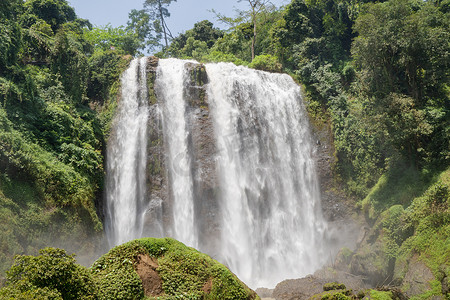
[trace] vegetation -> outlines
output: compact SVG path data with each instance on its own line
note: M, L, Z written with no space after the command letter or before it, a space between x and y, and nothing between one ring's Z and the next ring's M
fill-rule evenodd
M248 1L251 10L239 12L234 18L217 14L218 20L229 25L229 30L220 30L206 19L177 37L172 37L165 22L171 1L145 1L144 10L132 10L126 27L94 27L86 20L80 19L65 0L1 0L0 5L0 231L0 275L4 272L16 254L33 253L51 243L50 235L60 238L53 243L81 248L103 228L98 210L103 187L105 142L117 101L120 75L131 59L145 49L163 49L157 56L166 57L193 58L203 62L224 61L272 72L287 72L304 85L309 113L315 124L328 126L333 136L336 160L334 171L337 181L355 201L371 227L369 237L355 253L348 253L345 259L351 272L361 272L356 266L370 265L375 284L387 280L406 291L410 288L404 280L412 261L423 263L434 276L420 297L424 298L445 293L445 286L449 286L449 235L450 85L449 81L450 47L450 1L386 0L293 0L287 6L277 9L265 1ZM103 297L113 297L114 293L142 293L138 279L122 261L134 258L135 250L157 257L166 297L182 291L200 297L198 288L210 275L222 278L220 282L238 293L244 293L233 277L196 252L182 257L194 273L186 276L167 270L179 268L180 245L172 241L153 241L175 251L161 257L143 240L115 249L110 253L124 258L102 269L94 267L89 275L73 262L73 257L55 250L43 250L39 259L22 258L17 261L32 265L52 261L77 274L66 280L76 282L81 294L84 284L90 280L102 288ZM16 264L10 272L21 272L3 292L25 298L37 295L53 299L64 298L64 291L57 285L43 287L33 269ZM110 287L101 272L120 266L124 269L112 276ZM393 296L390 291L372 291L370 297L382 299ZM226 291L215 285L210 294L226 299ZM333 298L349 297L340 291ZM194 259L203 263L193 266Z
M48 248L41 250L39 256L18 256L8 273L6 285L0 292L0 299L136 299L177 299L181 297L187 299L260 299L257 295L241 282L227 268L208 256L186 246L179 242L169 238L163 239L146 238L133 241L114 248L95 262L89 270L75 263L74 255L69 255L62 249ZM152 279L156 282L161 281L162 289L155 293L148 293L144 288L145 280L137 270L142 262L142 256L146 256L150 259L154 259L154 269L147 265L156 275Z
M87 20L79 19L65 0L32 0L28 1L4 0L0 6L0 211L0 227L4 230L0 240L0 274L4 274L15 254L32 253L51 244L64 246L77 250L83 248L88 252L94 252L95 246L85 246L102 231L102 224L97 209L102 193L104 172L103 161L106 128L111 115L108 102L113 96L110 92L130 59L124 55L136 53L136 37L120 30L109 27L105 29L93 28ZM116 46L114 51L109 46Z

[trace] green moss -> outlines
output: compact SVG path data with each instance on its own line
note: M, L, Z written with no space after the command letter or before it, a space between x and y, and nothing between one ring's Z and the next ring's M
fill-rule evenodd
M391 292L381 291L374 290L370 290L369 292L371 299L378 300L390 300L394 299L392 294Z
M157 103L157 99L154 90L154 85L156 77L156 74L154 73L147 73L147 87L149 103L151 105L153 105Z
M413 166L409 166L405 163L400 162L391 166L387 173L381 176L376 185L371 190L367 197L362 201L361 206L371 220L377 219L379 213L393 205L401 205L405 208L409 206L414 198L419 196L425 192L425 191L433 181L435 176L425 171L420 172Z
M428 290L421 294L411 297L410 300L421 300L432 299L434 295L435 296L440 296L441 294L441 288L442 290L441 283L437 280L432 280L430 283L431 289ZM450 295L447 295L447 299L448 297Z
M146 254L157 259L159 266L157 270L162 280L164 294L154 299L177 299L181 296L186 299L258 299L257 295L246 286L233 274L227 268L208 256L175 240L168 238L161 239L151 238L142 238L116 247L96 261L91 268L94 280L98 286L100 299L143 299L142 283L134 269L139 254ZM211 288L208 293L201 289L211 281Z
M149 166L150 174L155 175L160 175L162 171L161 161L157 158L156 157L149 162Z
M348 300L353 299L352 292L351 290L340 290L338 291L328 291L312 296L311 299L316 300Z
M393 199L382 202L380 195L386 195L388 186L394 188L396 184L388 182L393 177L385 176L380 186L375 187L379 192L372 193L370 198L376 219L375 224L369 235L368 240L369 244L359 249L356 258L364 257L366 265L377 266L387 259L394 261L396 266L390 272L395 284L401 285L405 276L408 271L410 262L413 257L417 258L431 270L436 279L430 282L431 289L426 290L426 284L422 295L417 296L421 300L433 295L440 295L441 282L450 272L450 268L445 268L450 260L450 203L449 191L450 181L450 168L436 175L424 174L419 176L418 187L412 188L410 178L417 176L414 175L404 182L410 182L406 187L402 184L398 187L401 191L396 194L412 200L382 208ZM411 288L404 282L402 289L406 291ZM409 202L409 206L404 207Z
M97 260L91 267L91 271L95 285L98 287L98 293L99 299L143 299L144 293L142 286L142 283L138 275L134 270L134 263L136 260L138 254L144 254L146 251L140 244L131 242L114 248Z
M330 282L332 283L327 283L323 286L323 290L325 291L336 290L345 290L346 288L346 286L344 284L335 282Z

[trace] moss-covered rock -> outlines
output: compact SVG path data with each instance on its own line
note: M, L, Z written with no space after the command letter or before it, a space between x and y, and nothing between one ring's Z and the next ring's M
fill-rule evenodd
M388 284L400 287L402 292L409 297L415 297L423 299L449 295L449 280L450 268L448 267L450 258L450 168L441 172L429 172L421 177L429 179L417 182L415 188L412 177L407 180L408 184L399 184L393 193L400 195L406 200L398 204L392 204L387 188L394 185L388 182L375 186L371 193L373 202L371 206L373 226L355 251L349 255L339 255L337 262L337 267L345 269L348 264L350 273L367 276L367 281L373 286Z
M259 299L259 297L224 266L206 255L175 240L168 238L161 239L151 238L142 238L116 247L96 261L91 268L94 281L98 287L100 299L143 299L144 295L152 299L177 299L181 297L188 299Z

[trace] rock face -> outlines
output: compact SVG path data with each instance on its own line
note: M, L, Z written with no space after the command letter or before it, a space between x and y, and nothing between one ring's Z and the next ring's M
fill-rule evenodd
M150 204L145 212L144 231L154 232L162 234L161 224L154 220L159 220L163 219L164 208L163 203L166 203L168 198L168 183L167 174L165 171L165 152L162 128L162 123L158 109L157 104L156 96L154 92L154 84L156 77L156 73L158 65L158 58L149 56L147 64L147 78L148 96L150 108L150 116L148 126L149 141L147 145L148 149L147 166L147 192L149 196L149 200Z
M214 127L211 119L205 86L209 82L204 65L191 63L186 66L190 75L190 80L185 90L185 96L189 104L189 111L191 131L190 143L193 160L194 197L196 210L195 215L203 217L196 219L202 221L197 225L198 231L204 233L199 238L199 243L206 252L213 253L217 246L217 242L214 238L219 236L219 226L216 214L219 209L217 196L218 182L217 174L216 153L217 152L214 131Z
M349 198L343 191L343 189L339 182L334 177L332 168L336 162L335 151L333 142L331 129L329 124L319 124L311 122L312 137L316 143L316 148L315 157L320 184L320 188L322 207L324 216L328 223L329 237L328 246L334 260L339 250L344 247L354 250L364 237L365 231L365 222L362 216L358 216L357 212L354 206L354 200Z
M413 256L410 260L408 264L408 269L405 275L402 283L407 296L410 297L418 295L423 293L426 291L432 289L429 282L435 278L433 274L429 268L422 262L418 258L418 256Z
M200 238L199 243L206 252L213 253L217 243L218 233L218 219L216 215L218 204L216 197L217 191L217 176L215 159L216 149L214 138L214 129L210 115L205 86L209 82L205 68L202 64L192 63L186 63L185 67L189 75L189 79L184 85L183 93L187 103L187 109L186 114L191 133L187 138L192 161L192 173L196 215L202 215L201 223L196 224L199 232L205 233ZM160 110L154 88L158 64L158 58L149 56L147 66L147 71L150 111L151 116L148 125L149 131L148 156L147 189L151 204L145 215L144 232L166 232L173 222L171 213L173 202L170 194L167 163L167 145L165 145ZM156 228L162 224L159 224L153 220L163 220L162 228Z

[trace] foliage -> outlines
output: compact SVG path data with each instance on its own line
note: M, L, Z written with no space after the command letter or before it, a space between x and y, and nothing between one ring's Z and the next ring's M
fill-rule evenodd
M337 290L345 290L346 288L346 286L344 284L336 282L330 282L332 283L328 283L324 284L323 289L324 291Z
M383 120L392 140L392 145L405 156L419 163L426 161L443 159L446 155L441 152L442 147L447 147L449 136L436 124L448 124L448 108L444 104L449 98L445 90L450 78L448 70L450 45L448 43L450 33L448 24L449 18L439 11L438 7L428 2L420 3L407 0L401 0L367 5L356 21L355 29L359 34L351 48L356 64L361 69L361 80L368 83L366 92L374 98L375 104L384 115ZM433 143L432 148L427 147L430 140L439 141L440 147ZM428 114L433 110L435 114Z
M183 57L191 57L197 59L201 59L215 43L217 39L223 36L223 32L218 29L213 27L213 23L209 21L205 20L194 24L193 28L180 35L172 40L170 45L167 49L167 54L173 56L182 58Z
M140 10L132 10L129 16L128 29L131 29L136 32L139 38L144 41L145 46L149 47L149 51L161 46L166 47L163 49L167 49L169 45L169 39L173 37L165 20L170 16L168 8L171 2L176 2L176 0L144 0L144 9ZM164 39L164 45L160 42L163 37Z
M109 103L110 88L117 85L120 75L130 59L120 56L130 50L124 45L125 50L102 50L89 33L92 27L88 21L77 18L74 11L65 0L35 0L25 1L5 0L0 3L0 201L0 226L5 233L0 240L0 275L10 265L13 255L21 253L32 253L50 243L91 251L97 246L88 243L103 229L96 206L100 200L104 174L103 161L105 127L109 122L101 120L98 114L91 109L93 100L101 100L99 104ZM118 39L123 41L131 38L115 32ZM93 89L92 85L104 81ZM133 34L131 41L136 42Z
M76 15L74 9L68 5L67 1L63 0L29 0L24 3L24 8L27 14L34 15L43 20L51 26L54 32L59 29L62 24L76 20Z
M370 290L370 295L371 299L384 300L389 300L393 299L393 296L391 292L381 291L374 290Z
M280 63L278 61L277 57L268 54L266 55L262 55L256 56L253 60L249 65L250 68L252 68L265 71L274 72L280 72L282 71L282 67Z
M103 102L108 99L110 90L114 83L118 81L123 71L128 65L130 58L128 57L124 57L116 51L110 50L104 51L96 51L93 55L89 57L88 63L90 72L88 81L87 92L87 96L92 100Z
M235 64L236 65L247 65L247 62L244 61L238 58L232 54L228 54L218 51L212 51L207 55L202 58L202 60L209 62L230 62Z
M95 51L94 54L98 52L108 52L108 50L113 50L117 51L121 54L137 55L139 49L141 49L145 47L142 40L136 32L128 28L124 28L122 25L116 28L109 24L101 27L94 27L91 29L86 28L83 32L83 38L87 41L94 46Z
M80 266L75 263L74 255L68 255L64 250L52 248L46 248L41 250L39 256L17 256L13 265L7 273L7 280L6 287L0 291L0 297L5 298L35 299L33 298L46 299L96 299L96 291L91 276L86 268Z

